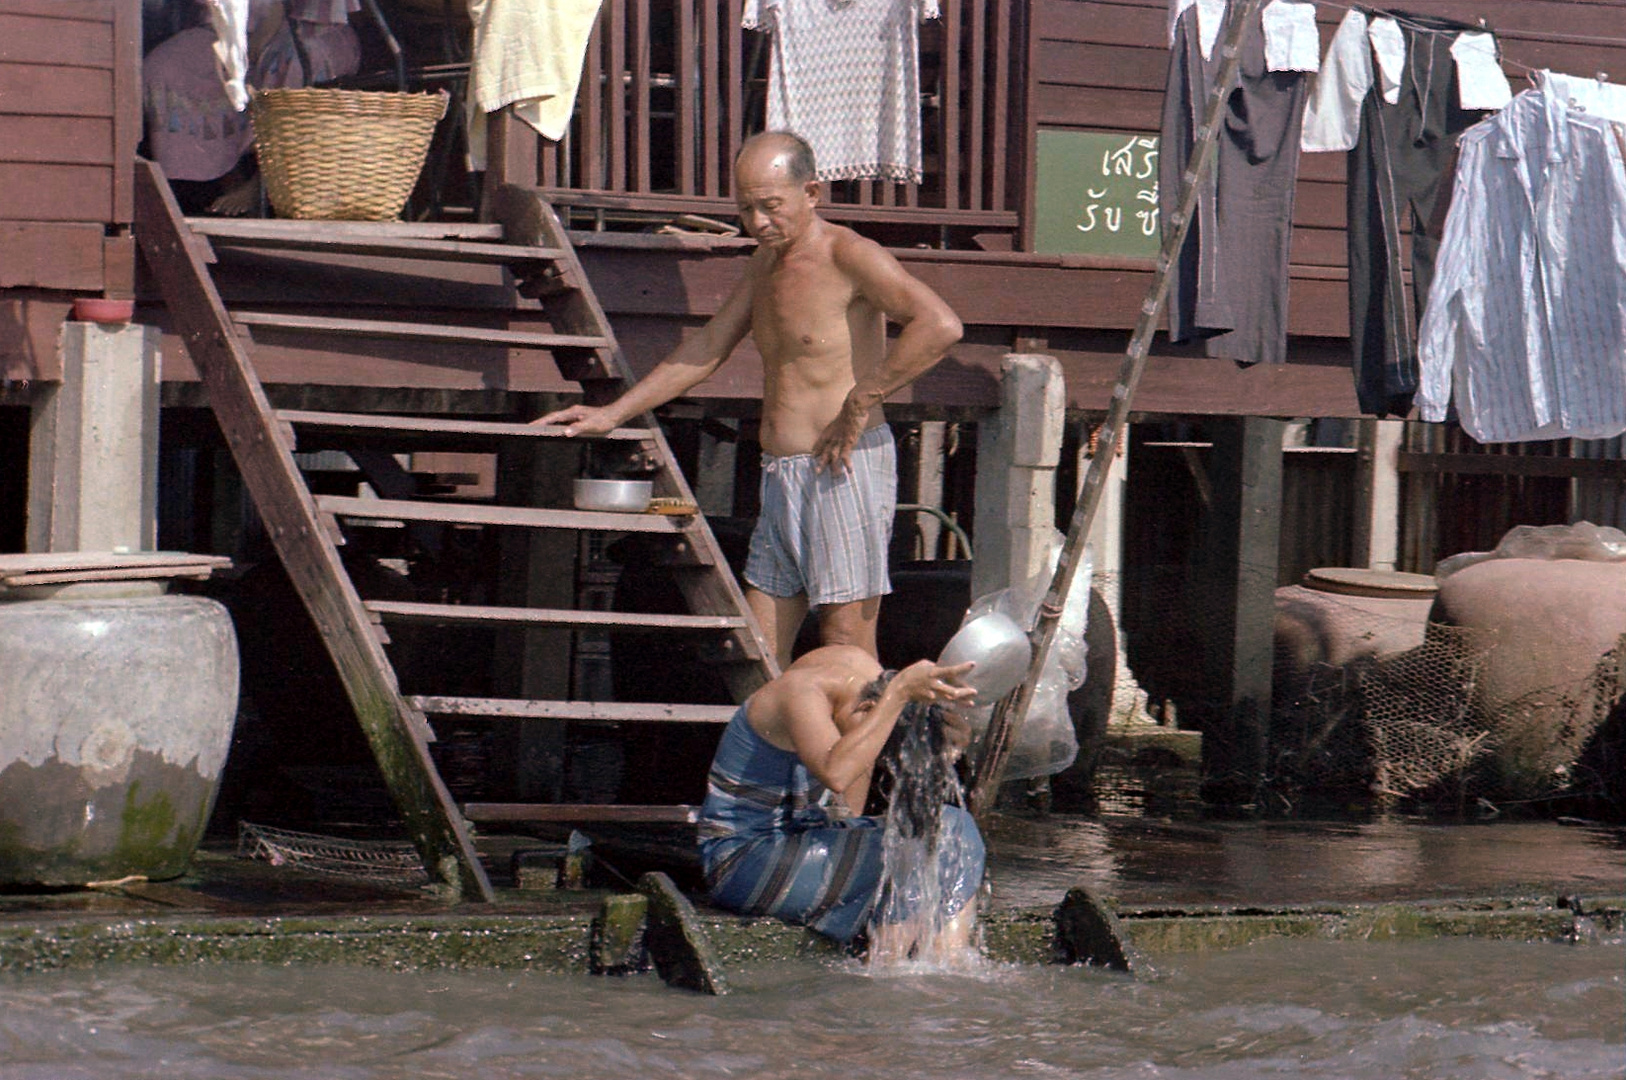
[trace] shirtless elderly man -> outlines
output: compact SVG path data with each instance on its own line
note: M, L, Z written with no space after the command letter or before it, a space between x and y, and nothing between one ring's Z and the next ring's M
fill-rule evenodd
M793 133L770 132L747 139L736 160L736 198L745 231L759 243L745 274L714 317L616 401L601 407L578 405L543 416L538 423L566 425L571 434L602 434L689 391L717 370L749 331L762 357L765 380L759 439L764 452L761 515L753 534L745 574L747 599L783 667L788 665L795 636L810 606L817 610L822 645L849 644L876 656L876 620L882 595L890 591L886 554L896 502L895 447L880 406L884 398L931 368L962 335L961 323L945 302L879 245L818 216L821 192L810 147ZM903 328L888 349L885 325L889 317Z

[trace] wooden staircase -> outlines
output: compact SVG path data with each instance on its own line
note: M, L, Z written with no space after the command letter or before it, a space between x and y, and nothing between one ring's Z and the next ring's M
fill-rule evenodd
M575 700L553 670L550 693L532 692L522 674L517 694L490 696L455 692L463 671L436 671L436 648L416 648L409 670L392 663L391 634L475 631L518 636L521 672L538 665L534 633L698 638L737 702L775 674L774 662L703 514L617 514L527 503L522 497L472 499L420 493L402 455L426 452L486 452L525 458L538 471L575 476L583 455L616 451L650 467L656 496L690 507L694 498L653 416L584 447L558 427L494 420L273 409L253 367L253 335L269 330L377 341L410 339L544 350L590 403L611 400L634 380L558 217L532 190L503 188L496 202L501 227L183 218L159 168L143 161L137 175L137 237L268 534L327 646L388 787L432 878L483 900L493 895L472 840L469 822L693 821L693 806L559 802L555 800L457 803L435 760L435 721L510 724L722 723L733 711L727 705ZM227 309L211 275L215 248L227 246L382 258L501 264L510 270L523 295L539 299L553 329L549 333ZM493 531L505 556L502 594L483 604L364 596L340 549L372 529ZM588 537L644 533L673 575L689 609L685 614L642 614L539 601L569 591L569 578ZM314 493L294 454L343 450L367 479L371 494Z

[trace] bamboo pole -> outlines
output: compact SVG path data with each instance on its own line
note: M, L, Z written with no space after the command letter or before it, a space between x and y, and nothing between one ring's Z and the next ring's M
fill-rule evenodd
M1033 655L1023 683L999 702L992 716L968 799L971 811L980 822L992 810L1010 750L1031 706L1039 678L1052 647L1061 616L1080 563L1110 466L1126 428L1131 401L1145 368L1149 348L1168 295L1172 267L1196 210L1201 182L1211 162L1227 99L1239 76L1241 43L1246 29L1256 17L1263 0L1233 0L1218 45L1222 59L1206 103L1203 120L1181 186L1178 208L1165 225L1154 278L1138 317L1095 453L1087 469L1056 570L1029 634Z

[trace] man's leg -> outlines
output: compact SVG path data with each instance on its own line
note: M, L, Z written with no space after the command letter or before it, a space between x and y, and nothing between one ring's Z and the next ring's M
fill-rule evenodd
M823 605L818 610L821 645L845 644L858 646L877 658L877 622L881 600L879 596L846 603Z
M789 665L795 640L809 608L805 592L789 597L774 596L747 584L745 594L748 605L758 621L781 670Z

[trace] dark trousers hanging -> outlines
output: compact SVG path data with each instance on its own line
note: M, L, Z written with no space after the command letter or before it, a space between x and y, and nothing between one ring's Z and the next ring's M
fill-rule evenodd
M1380 417L1407 414L1418 386L1416 327L1430 288L1452 186L1457 137L1486 113L1461 109L1454 61L1450 52L1458 31L1479 31L1484 28L1441 18L1396 13L1406 41L1406 56L1397 103L1385 103L1377 77L1362 106L1358 142L1348 158L1348 238L1351 339L1357 396L1362 412ZM1412 239L1410 297L1403 278L1401 232L1409 227Z
M1303 115L1309 84L1305 73L1267 71L1261 21L1257 13L1243 40L1239 84L1230 94L1211 169L1207 172L1197 210L1171 279L1168 312L1171 340L1205 339L1205 354L1245 362L1285 362L1289 282L1289 249ZM1181 14L1171 60L1162 124L1159 170L1160 214L1165 223L1173 213L1211 86L1221 61L1218 51L1205 61L1200 50L1195 6Z

